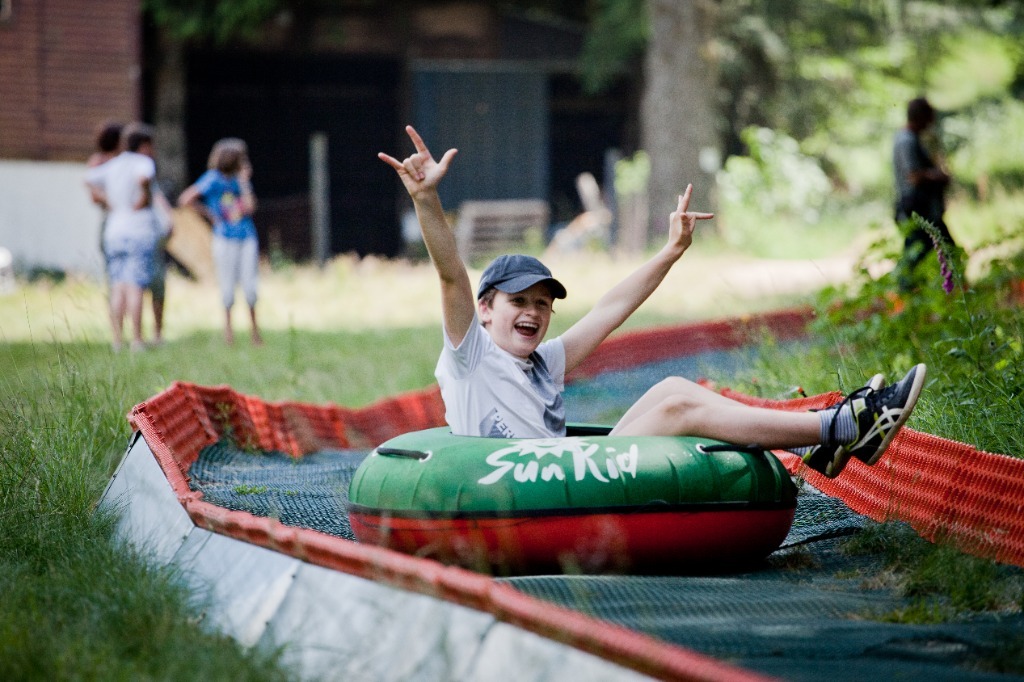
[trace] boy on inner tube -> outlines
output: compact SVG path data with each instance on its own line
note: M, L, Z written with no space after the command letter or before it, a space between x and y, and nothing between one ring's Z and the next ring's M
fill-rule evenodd
M456 435L517 438L553 438L565 436L564 378L649 297L691 244L696 221L712 219L714 214L688 211L692 185L688 185L669 217L669 237L663 249L601 297L592 310L559 337L544 342L555 300L566 298L566 289L538 259L524 255L498 256L484 271L475 296L436 190L458 151L448 149L439 161L434 159L421 137L411 126L405 127L416 152L401 161L381 152L377 156L396 171L414 203L425 244L441 283L444 345L435 373L446 408L446 420ZM926 366L918 363L898 383L885 387L884 377L878 374L835 406L816 412L791 412L746 406L681 377L669 377L655 385L630 407L614 427L611 435L696 436L736 443L756 443L768 449L786 449L799 453L810 467L831 478L841 473L851 455L870 465L876 463L913 410L924 383Z

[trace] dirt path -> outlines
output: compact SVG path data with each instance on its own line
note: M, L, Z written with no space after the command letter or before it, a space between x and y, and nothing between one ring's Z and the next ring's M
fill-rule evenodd
M827 285L832 285L848 280L854 272L855 259L851 256L842 255L827 258L810 260L753 260L736 262L722 266L718 276L721 286L735 290L748 292L753 295L765 295L769 296L813 292Z

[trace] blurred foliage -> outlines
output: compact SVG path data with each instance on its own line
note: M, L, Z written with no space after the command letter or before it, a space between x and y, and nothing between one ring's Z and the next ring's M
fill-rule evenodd
M210 39L223 44L235 38L248 38L254 36L265 23L278 15L288 5L287 0L142 0L142 7L156 25L165 30L174 38L185 41Z
M588 35L580 58L581 76L585 91L593 93L601 90L625 72L629 72L646 46L649 30L649 24L646 0L594 0Z
M722 189L721 215L733 215L735 225L755 217L767 222L804 224L816 214L824 224L876 222L888 218L892 199L891 134L905 123L905 101L925 93L941 112L934 138L955 179L954 191L983 201L1000 196L998 190L1019 191L1024 185L1024 6L1019 0L830 0L718 0L715 35L708 36L707 53L719 70L719 91L696 93L719 102L722 157L727 160ZM627 78L638 78L640 61L650 32L647 0L592 0L588 2L525 0L491 0L487 4L503 11L588 26L580 63L580 79L589 91L599 90ZM268 21L304 21L318 12L369 11L403 12L438 0L145 0L142 5L154 22L178 39L223 41L250 36ZM805 193L808 205L796 209L793 191ZM822 172L832 185L820 205ZM794 183L793 170L803 170Z
M1018 189L1024 186L1024 101L1005 98L1001 99L987 99L971 106L967 112L947 118L942 125L949 148L949 164L959 185L968 189L976 197L987 198L994 189Z
M844 1L776 3L737 0L723 3L716 54L720 62L728 127L724 144L728 154L749 154L742 132L751 125L771 128L799 140L803 152L817 158L837 188L853 196L879 197L891 194L890 133L905 123L904 103L912 97L925 93L944 114L940 135L948 123L974 120L978 109L1003 108L1012 102L1014 85L1024 80L1024 52L1021 48L1022 14L1018 3L945 2L885 2L857 3ZM959 123L961 144L972 145L974 126Z
M856 205L837 201L834 183L822 166L820 159L804 152L796 140L780 131L752 126L741 134L749 154L730 156L716 176L720 202L717 217L720 234L727 244L767 258L814 258L841 252L869 226L881 222L880 215L889 209L876 204ZM810 244L815 246L814 252L807 251Z
M820 218L820 212L831 189L829 179L816 160L802 153L796 140L782 133L766 128L751 126L743 132L743 139L749 151L748 156L730 156L718 178L720 196L724 202L756 211L768 213L806 224L816 223Z
M835 342L822 352L857 358L857 362L894 376L920 360L929 365L929 399L915 415L920 430L976 445L980 449L1024 457L1024 435L1019 416L1024 408L1024 324L1018 310L1024 299L1024 224L1000 237L1004 248L979 277L968 278L964 272L962 255L955 249L945 247L943 259L931 254L912 274L912 287L901 291L897 283L900 267L878 274L889 264L899 260L902 252L902 236L894 231L882 231L864 254L858 277L848 285L824 291L817 307L823 312L816 323L815 334ZM940 267L944 261L952 272L945 278Z
M282 23L305 23L318 15L347 12L400 12L425 6L450 4L449 0L142 0L143 9L155 24L176 40L201 42L211 40L220 44L257 37L269 21L276 21ZM573 0L485 0L484 4L495 6L500 10L530 16L542 21L551 20L569 21L584 26L591 16L590 3L580 3ZM610 41L616 41L611 26L603 28ZM612 17L621 20L633 17L612 11ZM634 6L642 5L642 0L631 0ZM625 34L631 31L630 27L620 27Z
M619 160L615 162L615 188L618 196L632 196L642 193L647 187L651 167L649 156L643 151L638 151L633 157Z
M835 215L874 202L874 221L889 215L892 191L891 134L905 123L905 102L924 93L941 112L936 136L961 190L984 199L997 187L1017 190L1024 186L1024 103L1024 3L1007 0L800 0L782 3L765 0L721 0L717 5L717 33L709 38L708 53L719 69L719 93L700 93L720 101L723 157L749 159L729 164L722 178L723 213L749 219L752 206L759 206L756 216L775 222L792 219L791 207L782 202L778 216L767 213L763 198L787 191L792 177L765 177L781 167L805 166L817 184L820 168L831 181L830 207L812 206L814 213ZM603 0L594 3L588 52L580 67L591 86L611 83L616 73L628 73L644 50L646 17L635 9L639 0ZM786 144L774 170L758 157L764 145L755 129L773 130L777 138L796 140L798 149Z

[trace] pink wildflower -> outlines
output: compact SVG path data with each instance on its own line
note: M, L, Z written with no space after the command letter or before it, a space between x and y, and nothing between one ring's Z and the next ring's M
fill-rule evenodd
M931 235L940 266L940 271L943 278L943 282L942 286L945 293L950 294L954 288L954 278L953 271L949 263L948 256L945 250L945 242L934 233Z
M913 217L920 227L926 231L932 240L940 266L940 271L943 278L943 282L942 287L945 293L950 294L953 290L955 285L954 276L954 272L949 260L949 255L946 250L947 243L937 228L931 223L915 213Z

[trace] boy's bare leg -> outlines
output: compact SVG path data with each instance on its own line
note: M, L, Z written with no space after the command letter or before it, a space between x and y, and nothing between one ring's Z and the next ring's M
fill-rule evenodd
M234 344L234 339L231 316L231 309L226 307L225 312L225 329L224 327L225 342L229 345Z
M154 297L152 301L152 306L154 318L154 344L159 345L162 341L163 316L164 310L164 300L156 297Z
M254 345L262 345L263 341L258 326L255 306L251 306L249 307L251 323L251 340Z
M747 406L684 379L673 377L657 384L633 406L613 429L612 435L692 436L709 438L742 444L755 443L770 449L787 448L817 444L820 439L820 415L812 412L792 412Z
M126 288L126 311L131 320L133 340L131 346L134 351L143 349L142 324L143 302L143 291L141 287L128 285Z
M644 395L633 404L620 419L616 425L613 433L620 431L633 421L656 407L665 400L679 394L691 394L694 400L711 404L719 404L725 406L734 406L738 403L698 384L681 377L672 376L665 379L656 384L646 391Z
M113 338L112 346L115 351L119 351L123 344L123 323L125 315L126 305L126 296L125 285L120 283L116 283L111 286L110 301L110 308L109 312Z

